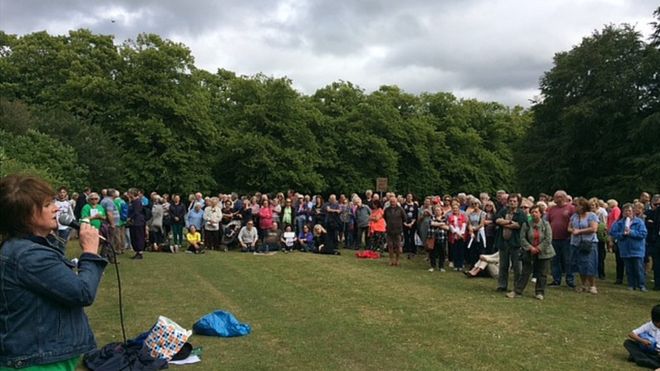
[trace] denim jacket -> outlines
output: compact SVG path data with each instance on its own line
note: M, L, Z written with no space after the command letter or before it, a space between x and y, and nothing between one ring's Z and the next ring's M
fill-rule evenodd
M12 238L6 241L0 249L0 367L19 368L62 361L78 356L96 348L96 343L83 308L93 303L107 261L97 255L86 253L81 254L76 272L75 265L68 260L54 238L28 236L24 238Z

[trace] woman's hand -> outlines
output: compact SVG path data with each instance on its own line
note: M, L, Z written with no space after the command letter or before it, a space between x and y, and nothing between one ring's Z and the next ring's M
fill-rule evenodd
M87 223L81 223L80 227L79 236L80 243L82 250L86 253L98 254L99 244L99 235L98 231L93 227Z

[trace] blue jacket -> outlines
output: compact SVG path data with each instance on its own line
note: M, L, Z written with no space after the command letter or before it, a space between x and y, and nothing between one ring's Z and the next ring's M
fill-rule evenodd
M19 368L62 361L78 356L96 348L95 340L83 308L93 303L107 261L97 255L84 253L80 256L77 274L74 270L75 265L68 260L54 238L29 236L25 238L13 238L6 241L0 249L0 367Z
M643 258L645 255L645 239L647 234L647 230L643 221L637 217L633 217L630 228L630 233L626 236L624 236L625 224L625 216L611 226L610 236L617 240L617 245L621 258Z

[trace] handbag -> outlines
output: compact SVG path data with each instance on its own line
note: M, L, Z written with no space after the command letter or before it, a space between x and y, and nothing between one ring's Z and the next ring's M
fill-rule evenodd
M429 252L434 250L435 246L435 238L431 237L432 238L427 238L425 242L425 250Z
M578 251L582 254L586 255L590 253L591 253L592 247L592 242L590 241L580 241L578 245Z

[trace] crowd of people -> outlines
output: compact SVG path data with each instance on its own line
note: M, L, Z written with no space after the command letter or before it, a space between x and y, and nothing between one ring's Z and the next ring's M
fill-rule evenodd
M660 290L660 240L657 222L660 218L660 195L651 196L645 192L637 199L620 207L616 200L603 201L597 198L572 197L560 189L551 196L542 193L537 198L498 191L493 199L487 194L431 195L418 200L414 195L379 194L368 190L362 195L330 195L326 201L322 195L305 195L292 191L272 195L258 193L241 196L235 193L206 197L200 193L190 194L184 201L180 195L151 193L147 197L142 190L131 188L123 194L114 189L104 189L98 194L87 189L80 195L69 197L66 188L60 188L57 203L61 212L70 212L100 230L104 224L118 254L133 249L133 259L143 259L145 250L177 253L185 245L188 253L199 254L209 250L228 251L231 247L245 253L264 254L295 251L339 255L342 248L355 250L368 249L387 254L391 266L399 266L403 257L411 259L421 252L426 252L430 272L452 270L465 273L468 277L493 276L497 279L497 289L511 298L521 296L530 280L535 284L534 297L543 301L547 286L566 286L580 292L598 294L597 279L605 279L604 263L609 251L616 261L615 284L622 284L625 273L629 290L647 291L647 273L653 271L653 289ZM70 229L60 224L58 233L62 239L67 240ZM513 284L509 284L509 275L513 275Z
M101 240L107 240L112 255L133 249L133 259L143 259L145 249L175 253L184 246L191 255L210 250L226 251L233 246L245 253L262 254L296 251L340 255L340 248L381 252L387 249L390 266L401 266L403 255L412 260L421 250L426 252L430 272L445 272L449 267L470 277L485 276L497 277L497 289L510 298L522 296L530 280L535 283L535 299L544 300L548 273L552 280L550 286L566 285L581 293L598 294L596 279L605 279L604 262L608 252L614 252L617 284L622 284L625 273L629 290L647 291L647 282L654 282L653 290L660 290L660 195L641 194L638 200L619 206L617 201L572 197L560 189L551 197L542 193L537 199L499 191L493 201L486 192L476 196L464 194L425 197L418 201L411 193L404 197L388 192L384 197L367 190L364 195L329 195L327 203L321 195L302 195L292 191L272 197L263 193L240 197L236 194L205 197L200 193L190 195L185 202L177 195L151 193L148 198L141 190L131 188L122 194L116 189L104 189L99 194L87 189L80 195L69 196L66 188L60 188L54 200L54 192L45 181L31 176L15 175L0 179L0 234L2 238L0 268L3 293L0 303L0 320L8 325L1 329L4 351L0 356L1 363L12 368L49 365L59 369L74 369L82 354L96 347L83 307L92 305L106 264L114 262L101 247ZM625 345L631 360L645 367L659 367L660 305L652 309L651 320L631 332ZM76 262L67 260L64 250L73 230L59 222L63 213L72 213L81 223L78 237L82 252ZM28 319L35 316L35 307L43 318L59 318L35 325ZM653 279L646 279L652 263ZM510 272L513 276L512 290L508 287Z

